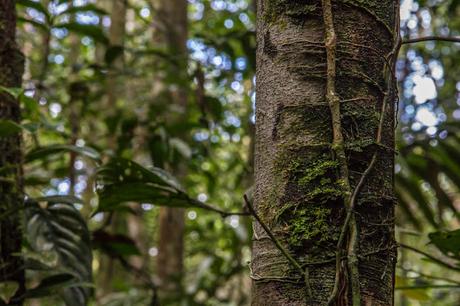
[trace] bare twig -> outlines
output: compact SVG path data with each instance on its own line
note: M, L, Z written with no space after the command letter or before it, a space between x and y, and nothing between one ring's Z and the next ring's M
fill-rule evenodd
M460 43L460 37L439 36L438 36L428 36L424 37L421 37L417 38L409 39L402 41L402 44L408 44L421 42L430 41L440 41L451 42Z
M460 288L460 285L455 285L447 284L439 285L427 284L429 285L425 285L407 286L403 286L395 287L395 290L405 290L424 289L431 289L429 288L437 289L435 288L441 289L456 288Z
M399 246L412 251L419 254L424 256L431 260L439 265L440 265L449 269L457 271L460 271L460 267L458 267L454 265L444 261L429 254L423 251L417 249L411 246L404 244L400 243Z
M460 286L460 281L454 280L452 279L439 276L432 275L426 274L422 272L413 269L409 269L402 267L404 266L399 265L398 268L402 270L402 271L415 273L419 276L416 277L428 278L427 279L439 280L451 283L456 284L459 286Z
M252 204L249 200L246 194L243 197L246 205L250 213L262 227L266 233L270 238L270 239L275 245L278 249L295 268L300 272L304 279L306 286L307 294L309 298L313 295L312 294L309 282L308 273L308 269L304 269L300 263L290 254L288 250L286 250L279 240L276 238L268 226L261 219L255 210Z
M225 211L215 206L207 204L203 202L190 198L189 199L190 203L196 207L215 212L219 213L224 218L231 216L247 216L251 215L250 212L243 211L237 212L231 212Z
M284 248L280 242L274 235L264 221L262 221L258 214L256 212L254 208L246 195L243 196L243 197L248 209L251 214L262 227L267 234L275 245L280 251L288 260L293 266L304 274L303 269L299 262L293 258L289 252Z

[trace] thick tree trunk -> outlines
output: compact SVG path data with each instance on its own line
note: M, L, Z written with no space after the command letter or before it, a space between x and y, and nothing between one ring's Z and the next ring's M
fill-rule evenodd
M22 170L21 163L22 159L21 148L21 136L19 134L12 136L0 137L0 214L16 209L23 204ZM2 217L0 225L0 283L7 282L14 282L18 287L15 296L10 301L9 305L22 305L22 300L19 296L24 293L24 273L22 260L18 255L21 251L21 241L22 235L20 227L20 219L17 212L7 217ZM24 60L15 42L16 23L15 0L0 0L0 86L11 88L21 87ZM20 110L18 101L4 92L0 92L0 120L10 120L18 123L20 119Z
M187 93L183 85L186 76L187 58L187 50L186 45L188 33L187 24L187 0L153 0L152 5L154 12L154 33L153 37L154 43L166 50L171 56L170 70L165 73L175 73L177 82L176 90L164 84L161 76L156 76L154 86L158 94L169 97L171 104L182 111L176 115L170 115L169 121L174 122L182 121L186 112L187 104ZM178 297L182 291L184 240L185 221L183 209L161 207L159 215L159 232L157 266L160 299L167 303L170 300ZM185 177L184 164L181 165L169 165L174 174L179 177ZM182 139L185 135L173 135Z
M258 24L256 128L255 203L257 212L283 247L299 265L295 267L276 246L259 224L255 225L252 268L254 306L287 305L392 305L395 260L393 174L394 122L394 104L395 93L393 71L395 50L397 46L397 1L319 0L258 0Z

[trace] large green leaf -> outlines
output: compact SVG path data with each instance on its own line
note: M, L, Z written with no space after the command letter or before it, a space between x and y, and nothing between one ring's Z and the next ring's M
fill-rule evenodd
M439 165L433 159L417 154L410 154L405 158L406 163L407 171L411 171L409 175L414 179L423 180L423 179L427 181L431 187L437 200L439 207L444 208L450 209L455 216L459 219L459 215L452 201L444 189L441 185L439 181L439 177L442 173ZM437 217L442 220L442 214Z
M59 15L70 14L80 13L89 12L93 12L100 15L105 15L109 14L103 9L102 9L96 5L89 3L91 4L87 4L79 6L72 6L60 13Z
M122 234L112 234L103 230L98 230L93 233L93 246L98 249L99 249L111 257L117 258L118 257L130 256L137 255L142 255L136 245L135 241L128 237Z
M48 11L48 10L40 1L24 0L16 0L16 4L21 6L34 9L39 12L45 15L46 18L49 23L51 19L51 16Z
M92 159L98 161L100 160L100 154L95 149L88 147L83 146L83 147L71 145L57 144L54 144L46 146L40 147L32 150L26 154L25 159L26 162L31 162L40 159L46 158L53 155L69 152L73 152Z
M48 265L53 267L59 273L71 274L78 282L85 283L90 283L92 280L92 253L90 243L90 234L86 222L74 206L72 202L81 202L73 197L55 196L28 200L26 204L26 230L27 240L32 251L46 260L48 259ZM86 286L71 286L69 287L61 287L59 292L66 302L67 305L74 306L86 306L92 291Z
M76 22L71 22L67 23L62 23L54 26L57 28L64 28L72 32L90 37L96 41L104 44L108 44L109 40L108 39L101 28L102 27L100 27L96 25L85 24L81 24Z
M429 234L430 241L442 252L447 256L455 258L460 260L460 229L452 231L442 231L434 232Z
M23 89L22 88L18 88L14 87L15 88L7 87L0 86L0 91L6 92L7 93L14 97L16 99L18 99L21 94L23 93Z
M21 132L22 131L22 127L17 123L13 121L9 120L0 120L0 137L6 137L15 135Z
M75 276L71 274L67 273L59 273L61 274L56 274L49 276L45 278L37 285L34 288L28 289L25 296L29 299L31 298L35 298L48 297L52 295L57 291L65 287L71 287L76 285L79 283Z
M97 191L99 195L99 211L103 211L115 209L121 204L127 202L145 202L160 205L175 207L188 207L192 206L191 201L187 195L182 189L176 179L162 169L155 167L147 169L132 161L124 159L118 158L113 160L98 170L97 177Z
M44 24L28 18L23 18L25 17L18 16L17 20L19 24L20 23L28 23L45 32L49 32L49 28L48 26Z
M430 223L432 226L437 227L437 223L435 220L434 214L429 201L420 187L420 183L417 178L411 177L406 177L402 175L396 175L395 180L396 184L400 186L402 191L404 192L412 198L418 206L425 217Z
M104 59L107 65L111 65L117 58L123 55L124 51L124 47L119 45L115 45L111 46L107 49L105 54Z

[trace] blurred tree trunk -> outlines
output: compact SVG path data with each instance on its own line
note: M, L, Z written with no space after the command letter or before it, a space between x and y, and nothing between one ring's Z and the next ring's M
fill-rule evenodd
M17 211L7 217L2 217L0 225L0 282L2 287L7 286L7 282L11 282L11 286L16 289L14 297L10 299L8 305L22 305L23 301L20 296L24 294L25 284L22 258L17 254L21 252L21 237L20 216ZM0 214L14 210L23 205L24 196L23 191L21 139L20 133L0 138ZM15 1L11 0L0 0L0 86L8 88L16 88L21 87L21 81L24 68L24 59L15 42L16 24ZM0 90L0 121L8 120L20 123L20 107L18 102L11 96Z
M393 304L394 268L395 264L393 171L395 79L392 73L395 59L393 53L396 43L398 1L314 1L258 0L258 24L255 188L254 201L257 212L281 244L299 265L297 266L279 251L260 225L255 223L252 264L253 306L288 305L352 305L388 306Z
M75 146L77 142L80 128L80 119L78 106L78 102L86 97L88 93L83 82L79 82L78 77L79 64L78 61L80 54L80 37L73 33L69 33L70 47L70 51L68 57L68 61L71 68L71 73L69 77L70 84L69 87L69 97L70 97L68 105L70 130L70 145ZM76 152L70 152L69 169L69 194L74 196L77 175L76 174L75 164L77 156ZM75 22L75 15L71 15L72 22ZM68 6L72 7L73 3Z
M51 29L48 29L43 32L41 37L42 45L42 65L39 71L37 87L36 95L38 95L45 90L45 85L44 85L48 70L49 66L49 57L51 49ZM42 3L43 7L48 8L50 0L44 0L40 2Z
M188 32L187 27L187 0L152 0L152 6L154 10L154 29L153 40L156 47L163 47L170 56L169 67L165 73L169 75L154 79L162 84L152 84L157 88L156 93L164 96L165 91L172 105L167 105L169 110L173 104L179 110L178 114L169 114L169 121L178 123L185 119L187 104L187 92L184 87L185 76L187 75L187 49L186 45ZM159 294L161 300L166 301L179 297L182 290L184 239L184 232L185 222L183 209L161 207L159 214L159 221L157 271L159 282ZM168 165L177 177L185 177L185 167L183 163L177 165ZM174 74L176 84L165 84L166 78L170 78ZM181 138L185 135L172 135Z
M107 98L105 108L109 120L113 120L116 115L118 97L123 93L123 87L119 78L122 73L123 68L123 57L119 56L114 61L109 69L106 82L106 88ZM123 47L124 45L127 7L127 0L112 0L111 17L111 22L109 32L109 39L110 47ZM116 126L112 126L113 130L109 129L108 148L114 152L117 150Z
M120 76L123 69L123 57L121 56L114 60L108 70L106 81L106 99L103 106L106 117L108 130L107 141L107 147L112 154L116 154L118 149L117 140L117 123L113 124L117 113L117 99L123 94L123 86L120 81ZM127 8L127 0L111 0L109 38L109 48L114 47L123 47L124 44ZM110 292L115 269L114 260L111 256L104 264L101 270L104 271L102 291L102 295ZM115 213L111 218L111 228L114 230L122 226L122 219L117 218Z

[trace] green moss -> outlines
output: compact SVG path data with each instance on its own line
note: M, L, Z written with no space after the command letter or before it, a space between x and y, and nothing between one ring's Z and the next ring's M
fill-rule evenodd
M320 244L330 239L332 237L328 234L330 231L330 227L329 217L331 213L331 210L323 207L313 207L300 210L295 210L291 219L291 223L289 226L290 237L289 242L292 247L300 247L307 243L313 244L315 245Z
M300 186L308 186L312 181L316 179L321 178L320 183L322 186L330 184L332 179L323 177L330 169L335 169L339 166L338 161L334 160L320 160L315 162L307 169L305 169L304 174L299 180L298 182Z
M351 151L358 152L363 152L364 149L372 145L376 144L376 141L372 138L362 138L364 139L359 139L347 142L345 146L346 149Z

